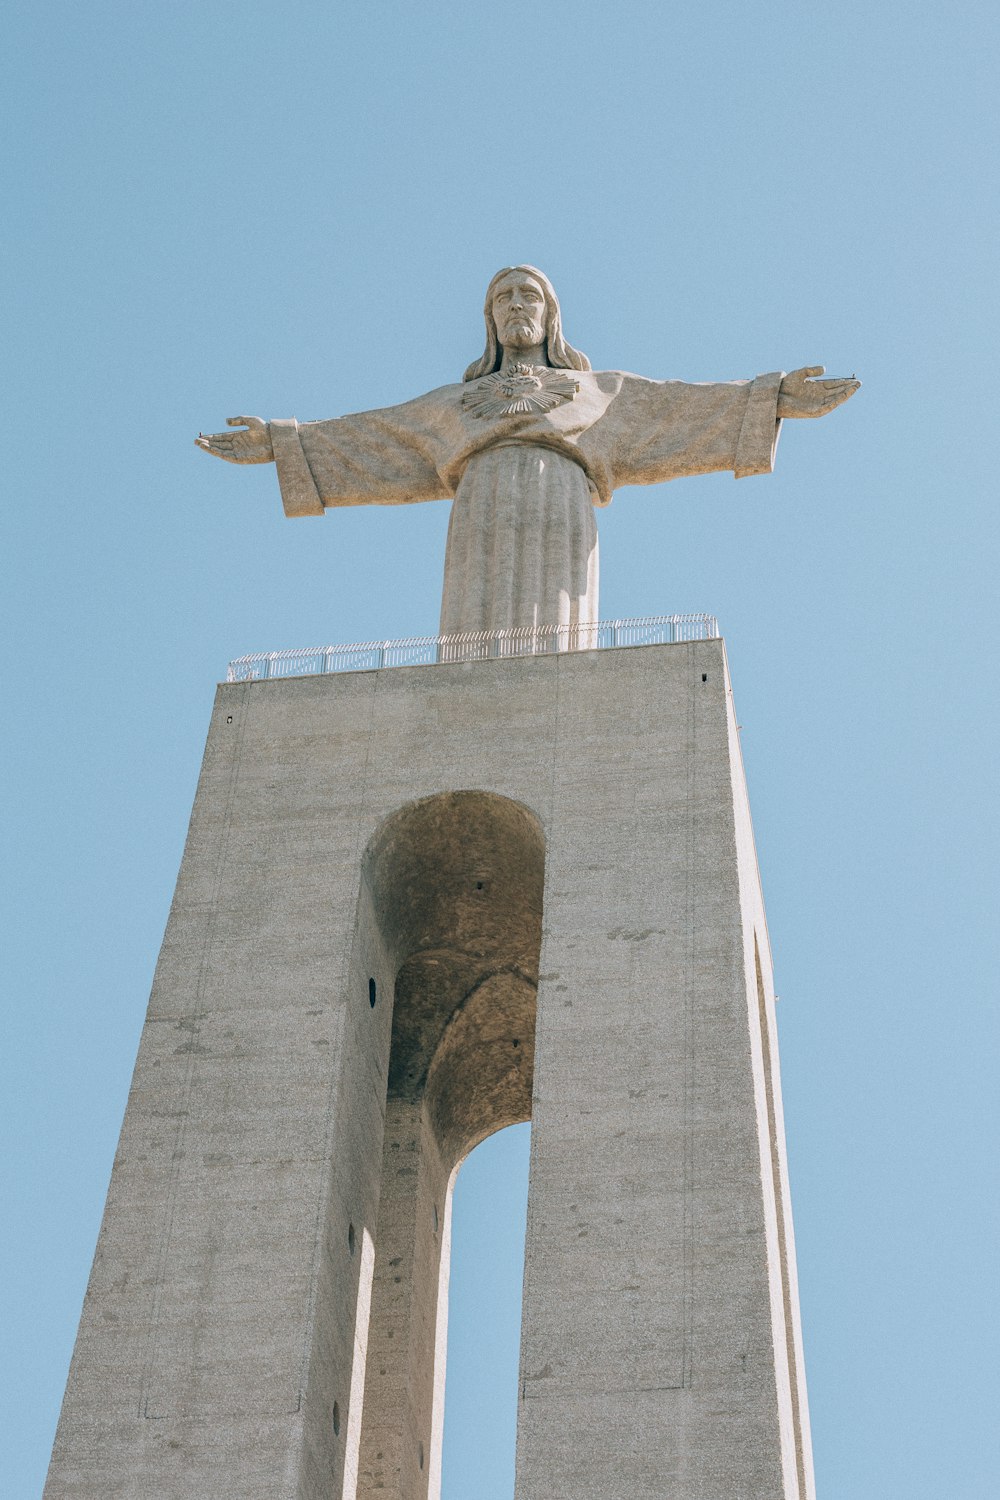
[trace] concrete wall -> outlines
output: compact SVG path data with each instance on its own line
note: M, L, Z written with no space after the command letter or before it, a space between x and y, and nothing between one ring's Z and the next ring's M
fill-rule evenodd
M133 1084L50 1471L46 1500L345 1500L387 1489L401 1500L433 1499L438 1481L450 1182L456 1162L485 1132L533 1110L518 1445L518 1500L605 1500L610 1493L684 1500L809 1500L812 1488L766 932L721 641L221 686ZM432 910L418 900L431 868L451 893ZM513 1044L532 1040L538 984L534 1063Z

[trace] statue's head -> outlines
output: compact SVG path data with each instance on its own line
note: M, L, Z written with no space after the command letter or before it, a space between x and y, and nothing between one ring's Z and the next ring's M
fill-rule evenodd
M541 271L529 264L503 268L495 274L488 286L485 299L486 347L483 356L466 370L463 380L470 381L499 370L505 348L530 348L544 342L548 364L554 368L590 370L588 358L568 344L563 337L559 303L551 283Z

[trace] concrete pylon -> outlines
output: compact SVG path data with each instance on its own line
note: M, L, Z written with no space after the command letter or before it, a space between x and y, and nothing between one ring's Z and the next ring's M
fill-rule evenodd
M451 1184L463 1156L494 1129L531 1117L532 1139L518 1424L517 1500L813 1500L813 1487L778 1075L769 949L723 645L701 642L226 685L219 688L178 885L160 957L45 1493L52 1500L437 1500L440 1472Z

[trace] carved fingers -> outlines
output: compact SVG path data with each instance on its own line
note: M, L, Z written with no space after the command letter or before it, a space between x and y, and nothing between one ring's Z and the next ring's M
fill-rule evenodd
M251 416L239 416L227 419L227 426L240 430L213 434L200 434L195 443L200 449L229 462L243 464L263 463L273 461L273 451L267 423L259 418Z
M824 366L808 366L789 373L782 381L778 396L777 417L802 418L822 416L844 402L860 388L861 382L854 377L846 378L819 379L824 373Z

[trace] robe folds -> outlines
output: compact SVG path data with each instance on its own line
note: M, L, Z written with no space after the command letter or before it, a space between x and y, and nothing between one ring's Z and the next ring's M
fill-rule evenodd
M445 386L402 405L315 422L272 421L269 426L284 508L289 516L320 515L327 507L367 504L400 504L453 497L446 554L441 634L584 623L598 619L597 537L592 508L609 504L614 488L726 470L740 477L771 472L778 435L777 400L783 372L761 375L751 381L705 384L650 380L626 373L558 371L576 384L575 393L544 410L495 411L489 402L469 400L485 381Z

